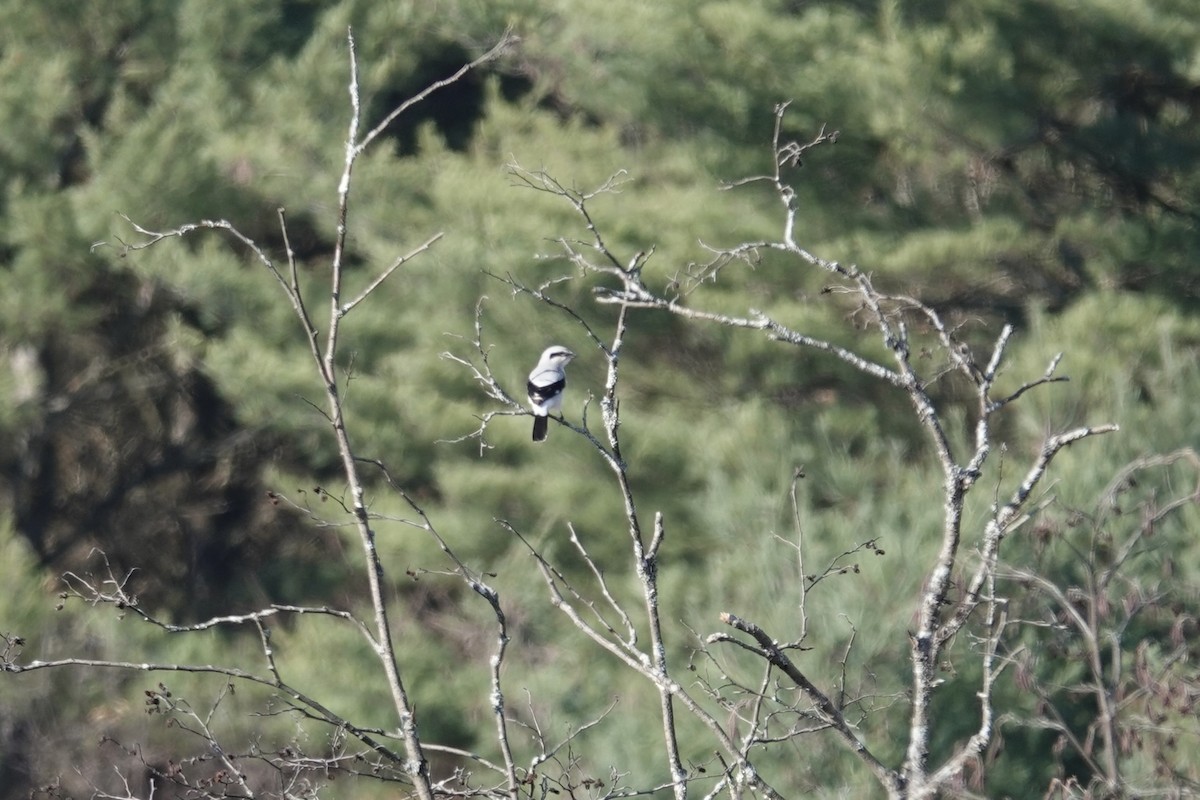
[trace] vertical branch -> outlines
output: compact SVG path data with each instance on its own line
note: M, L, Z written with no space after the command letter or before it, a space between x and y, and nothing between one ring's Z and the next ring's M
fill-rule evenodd
M687 775L680 756L674 714L672 691L658 605L657 566L657 551L665 536L662 513L656 514L654 534L649 554L646 549L626 464L622 455L619 433L620 420L618 399L616 394L619 376L619 361L628 322L628 306L621 305L612 344L607 350L608 370L601 404L604 427L613 455L611 461L623 498L637 577L642 590L650 632L652 669L659 694L661 717L668 764L676 800L685 800L687 793Z
M356 47L352 31L347 31L350 62L349 92L352 111L348 125L343 171L338 186L338 203L336 235L330 282L330 316L323 359L314 345L314 354L323 381L329 407L329 415L352 500L352 512L365 556L376 630L376 652L383 666L400 724L400 733L406 752L405 770L411 777L420 800L432 800L429 766L422 747L413 709L400 675L383 586L383 571L364 495L364 484L347 430L337 381L336 360L341 320L408 258L399 259L351 303L342 304L342 295L351 181L356 161L370 143L401 113L433 92L457 80L472 69L495 58L512 44L513 39L507 32L495 47L448 78L434 84L397 108L360 140L361 98ZM506 641L502 613L497 614L500 621L501 659ZM511 789L514 774L511 753L505 752ZM436 235L415 251L414 256L437 240ZM501 743L506 743L502 724Z
M797 467L794 471L789 491L796 534L796 564L797 568L799 600L797 605L799 617L799 630L798 640L803 641L807 637L808 625L807 602L808 589L805 571L804 550L805 542L798 495L798 484L804 477L804 471L802 467Z
M385 673L393 704L399 719L399 729L406 753L405 767L421 800L433 800L428 763L421 745L414 713L400 674L383 586L383 571L364 498L364 485L346 427L344 413L337 383L336 360L342 315L341 298L351 181L354 165L362 150L357 140L361 116L360 90L356 47L352 31L347 32L350 62L349 91L352 109L345 147L344 169L338 186L337 230L330 282L330 318L323 358L317 358L317 366L327 398L330 419L352 501L351 509L364 553L375 622L375 648Z
M672 692L666 682L669 676L665 645L663 641L658 603L657 584L657 545L661 543L665 535L663 516L660 511L655 518L655 534L652 552L640 559L638 573L641 580L649 624L652 655L655 670L662 678L659 688L661 715L669 765L676 800L686 800L686 783L687 774L682 764L675 726Z
M509 739L504 697L501 680L501 670L510 639L508 632L506 619L499 602L499 596L490 586L477 589L492 606L498 622L495 651L489 660L489 675L491 686L491 709L496 725L497 740L503 757L509 797L515 800L520 797L520 785L517 775L516 764Z

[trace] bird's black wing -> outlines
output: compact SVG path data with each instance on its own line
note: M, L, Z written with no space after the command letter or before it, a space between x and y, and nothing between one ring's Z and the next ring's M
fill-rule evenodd
M544 385L538 385L531 381L527 381L527 390L530 401L537 405L541 405L558 395L565 389L566 382L564 377L552 383Z

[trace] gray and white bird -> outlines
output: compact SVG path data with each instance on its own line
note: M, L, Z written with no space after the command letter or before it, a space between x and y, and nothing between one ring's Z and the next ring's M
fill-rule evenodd
M553 412L559 412L560 417L564 390L566 385L565 366L576 356L573 352L560 345L549 346L543 353L539 361L528 377L527 390L534 417L532 438L534 442L540 442L546 439L548 431L548 415Z

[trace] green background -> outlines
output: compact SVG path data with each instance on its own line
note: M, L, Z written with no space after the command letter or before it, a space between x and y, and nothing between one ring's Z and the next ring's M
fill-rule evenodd
M507 275L530 286L573 275L551 291L603 334L614 320L555 244L590 236L567 203L522 187L509 165L547 171L566 186L588 191L623 169L627 181L589 206L609 246L624 259L653 246L645 280L660 290L716 247L781 237L783 210L767 184L723 185L771 170L773 106L790 100L783 135L805 142L827 125L839 140L811 150L791 177L800 197L795 239L810 252L872 272L878 287L919 297L959 326L982 358L1004 322L1017 326L1001 388L1039 377L1057 352L1071 381L1034 391L997 420L1004 449L968 509L976 538L994 490L1013 485L1050 431L1116 421L1122 432L1081 444L1058 460L1043 512L1010 542L1007 557L1066 586L1088 584L1080 563L1102 563L1139 520L1100 514L1097 498L1130 459L1197 444L1200 384L1200 21L1190 0L830 2L470 2L23 2L0 0L0 578L0 633L24 636L23 660L75 656L262 666L253 629L168 637L111 610L56 604L64 571L103 578L97 547L150 610L174 621L193 621L281 602L366 609L361 557L333 507L344 488L305 339L277 283L235 240L210 232L128 253L134 223L156 231L205 218L229 220L282 264L281 206L314 314L322 327L349 113L347 26L356 32L367 128L407 97L486 50L511 26L521 46L401 117L356 166L348 231L347 280L351 297L394 259L441 231L445 237L346 318L340 360L351 433L362 456L382 460L466 562L495 575L515 634L505 678L513 715L560 739L619 700L609 720L578 740L579 773L644 786L667 781L651 690L564 623L527 553L496 520L507 520L586 587L589 573L566 539L570 521L622 598L636 599L618 488L588 443L555 426L546 447L530 446L528 417L497 416L482 449L469 435L496 405L446 352L469 358L477 303L495 377L516 398L538 353L552 341L576 350L565 415L597 424L605 363L575 321L496 280ZM654 311L634 312L622 365L622 435L640 510L666 518L662 599L673 663L684 665L724 610L753 618L785 640L797 634L799 578L789 489L797 465L807 573L852 563L808 595L808 670L829 687L853 636L846 688L871 748L894 766L906 743L908 629L940 535L940 473L905 396L825 355ZM161 765L198 745L141 709L158 676L56 670L0 680L0 798L27 797L37 786L80 797L138 765L105 736ZM419 530L387 521L378 527L403 668L421 712L424 740L495 753L487 707L488 613ZM1196 633L1197 514L1188 507L1170 516L1127 565L1111 601L1151 600L1120 645L1195 686L1194 651L1172 640L1176 628ZM686 302L738 315L759 308L795 329L883 359L883 346L848 299L823 293L828 275L767 251L753 267L734 263ZM289 679L363 725L390 726L378 664L353 632L307 617L275 632ZM1011 673L998 686L998 705L1013 716L972 790L990 796L1040 796L1055 777L1092 778L1090 765L1054 750L1055 733L1016 722L1042 712ZM872 796L871 777L829 737L817 732L776 748L762 769L787 796ZM1037 672L1082 738L1096 709L1065 688L1080 680L1078 651L1060 629L1028 626ZM269 700L250 689L220 702L222 736L270 748L294 739L319 752L329 732L255 715ZM964 641L939 701L935 753L973 731L976 676ZM1146 786L1197 786L1190 760L1130 744L1123 770ZM952 381L933 389L955 443L969 444L973 409ZM1196 476L1182 465L1146 476L1136 507L1189 493ZM758 680L754 661L731 654L728 663L697 662L696 681ZM223 682L176 675L163 679L197 708L211 707ZM372 475L371 510L404 519L408 507ZM1177 702L1161 726L1179 729L1177 748L1196 747L1194 718ZM690 763L709 763L712 747L698 725L681 723ZM328 797L372 796L394 790L363 778L330 785Z

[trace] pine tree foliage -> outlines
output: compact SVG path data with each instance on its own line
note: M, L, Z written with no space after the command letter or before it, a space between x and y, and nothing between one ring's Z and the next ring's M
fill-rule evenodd
M1034 452L1050 428L1112 418L1124 432L1062 456L1063 480L1012 549L1014 586L1035 569L1067 587L1094 587L1121 542L1133 542L1117 583L1087 596L1114 612L1094 623L1141 681L1112 686L1135 715L1193 735L1195 601L1196 519L1186 508L1149 530L1113 504L1148 515L1195 483L1186 458L1138 471L1136 487L1110 486L1124 464L1196 444L1200 289L1200 21L1189 0L833 2L390 2L289 0L71 3L0 0L0 551L0 573L13 589L0 608L0 633L22 632L27 655L48 659L83 641L101 659L152 645L130 622L98 622L73 604L50 614L58 574L99 575L98 547L147 604L178 622L250 610L266 602L351 603L363 587L342 531L313 524L344 492L304 341L290 309L235 239L194 237L128 256L129 220L156 231L202 219L227 219L283 262L282 207L304 287L323 286L333 253L347 119L347 26L356 30L367 124L515 30L521 47L403 115L357 165L347 240L346 296L356 296L397 254L442 237L347 318L341 361L349 426L447 532L460 556L495 573L517 633L509 668L530 676L540 718L575 727L608 707L656 703L648 688L631 688L551 614L525 554L494 520L512 520L575 578L590 574L563 534L570 521L624 598L636 591L612 531L621 497L585 442L557 435L550 450L530 450L527 417L496 418L485 450L467 436L490 407L475 381L440 354L463 352L480 315L495 372L517 397L533 356L549 342L585 343L579 324L512 293L506 278L535 286L571 272L554 238L590 239L570 207L521 185L512 166L544 171L576 189L621 179L589 208L615 253L651 252L646 279L663 288L726 244L777 237L779 199L740 178L770 171L772 107L789 100L785 139L838 130L838 140L794 165L798 237L814 253L871 271L878 285L925 301L982 343L1013 322L1012 381L1038 374L1059 351L1072 382L1029 395L999 422L1013 464ZM848 651L858 706L886 731L904 726L907 630L939 523L928 499L938 476L906 397L829 358L647 310L625 348L623 426L639 502L671 520L662 595L679 622L706 630L721 609L794 593L798 568L783 544L797 523L789 492L797 494L812 563L847 566L810 599L812 661L834 680ZM1022 643L1041 658L1020 663L1000 692L1011 719L965 792L1016 797L1058 783L1063 797L1106 774L1101 751L1076 744L1100 738L1079 631L1055 595L1031 584L1022 613L1047 624ZM122 714L152 682L109 675L100 684L0 682L0 798L20 797L60 776L63 795L84 795L119 751L81 744L108 735L128 746L162 733ZM465 748L485 743L486 681L446 665L478 660L485 617L460 583L437 573L438 550L401 527L379 541L411 649L405 653L435 740ZM800 331L882 357L884 348L858 327L862 312L825 295L826 279L766 250L703 288L706 307L735 315L761 308ZM368 650L324 620L276 629L279 650L308 653L296 682L314 694L331 684L329 653L337 656L338 713L382 727ZM791 771L790 795L868 796L874 785L835 743L814 735L774 765ZM1185 747L1120 720L1113 756L1134 784L1197 791ZM594 771L613 763L640 777L662 771L633 721L615 713L604 735L580 738ZM288 723L247 719L267 695L250 692L220 707L226 734L287 739ZM254 636L213 634L195 646L175 638L162 659L256 658ZM570 418L598 414L605 365L585 355L572 365ZM945 380L930 389L950 406L950 438L970 443L969 388ZM554 295L602 328L617 317L578 281ZM368 473L372 511L400 518L410 512L380 473ZM157 739L146 755L157 764L186 748L185 739ZM702 675L712 681L758 668L734 658ZM781 629L795 619L785 601L760 619ZM1047 706L1062 710L1064 731L1035 726ZM682 629L669 643L673 659L687 659L693 644ZM180 677L173 692L203 697L205 683ZM879 754L903 759L900 735ZM998 496L1020 477L1001 469Z

